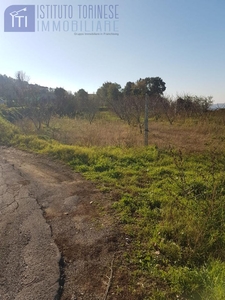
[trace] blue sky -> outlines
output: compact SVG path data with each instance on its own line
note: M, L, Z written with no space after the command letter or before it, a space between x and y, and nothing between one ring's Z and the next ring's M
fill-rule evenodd
M1 0L0 7L1 18L0 29L0 74L14 77L16 71L23 70L30 78L30 82L52 87L62 87L70 91L74 92L82 88L91 93L96 91L105 81L118 82L123 88L127 81L135 81L140 78L160 76L165 82L167 88L165 93L172 96L181 95L185 93L201 96L212 96L215 103L225 103L225 0L95 0L66 0L49 0L43 4L56 5L72 5L76 7L80 5L118 5L119 16L117 22L119 35L75 35L72 31L50 32L4 32L4 10L11 5L43 5L42 0L11 1Z

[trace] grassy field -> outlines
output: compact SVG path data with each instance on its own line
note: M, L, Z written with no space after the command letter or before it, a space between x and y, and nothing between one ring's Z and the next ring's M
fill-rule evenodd
M91 125L86 119L55 118L52 119L50 128L45 128L40 131L39 134L56 140L64 144L75 145L87 147L97 146L98 147L112 146L125 147L141 147L144 142L144 138L137 127L132 127L107 112L102 112L97 116L95 121ZM219 111L215 112L210 112L202 117L194 119L179 119L171 125L163 119L158 121L152 120L149 121L149 144L154 145L160 148L167 148L170 146L187 151L193 151L197 152L215 148L223 150L225 145L225 111ZM31 134L36 133L35 129L31 122L26 120L17 122L18 127L26 134Z
M26 150L44 153L68 163L74 170L83 173L85 177L97 183L98 187L111 198L116 221L126 236L123 253L117 253L114 268L114 277L111 288L116 299L162 300L167 299L221 300L225 298L225 181L224 177L225 165L225 111L208 114L198 119L179 119L171 126L165 121L150 120L149 131L149 147L143 147L143 137L136 128L131 127L107 113L103 113L91 124L84 120L53 118L50 127L36 133L29 122L21 122L15 127L0 118L0 144L12 145Z

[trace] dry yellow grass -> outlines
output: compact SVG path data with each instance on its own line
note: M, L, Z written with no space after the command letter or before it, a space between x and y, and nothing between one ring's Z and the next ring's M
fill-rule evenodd
M140 133L138 128L130 126L124 122L114 117L100 115L100 117L96 118L91 125L86 119L53 118L50 125L50 128L45 128L37 134L43 134L55 139L62 143L83 146L98 146L102 147L107 146L133 147L142 146L144 142L144 136ZM221 119L215 118L211 120L210 118L191 120L182 120L178 121L172 125L165 121L159 121L149 120L149 144L158 146L160 148L175 147L187 151L201 151L214 148L222 151L225 147L225 131L224 112ZM22 128L25 133L30 133L34 132L34 129L29 121L23 121L23 123L17 124Z
M140 134L137 129L129 126L125 123L119 120L114 120L108 121L104 119L96 119L91 125L87 120L62 118L64 119L54 119L52 122L52 127L55 128L54 138L64 143L69 144L73 144L83 146L125 146L129 147L138 145L142 138Z

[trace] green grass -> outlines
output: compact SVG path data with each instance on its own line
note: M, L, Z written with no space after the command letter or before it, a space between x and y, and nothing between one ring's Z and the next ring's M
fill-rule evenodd
M40 137L21 135L16 128L0 118L1 133L0 138L1 144L13 145L26 150L47 154L55 158L62 160L68 164L75 170L83 173L86 178L96 182L103 192L109 192L116 215L129 241L129 245L121 258L121 263L118 269L120 276L115 278L112 287L118 299L123 297L125 290L129 290L129 299L168 299L221 300L225 298L225 182L224 178L225 164L225 156L223 152L214 151L184 154L174 149L163 150L154 146L133 148L111 147L84 147L63 145L56 141ZM125 275L127 282L126 286L120 283L119 277Z
M1 115L1 112L0 114L0 145L10 145L13 138L18 134L19 134L19 129L4 119Z

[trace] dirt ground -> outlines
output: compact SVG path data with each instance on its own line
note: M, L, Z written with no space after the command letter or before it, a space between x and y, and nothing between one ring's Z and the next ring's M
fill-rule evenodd
M53 299L70 300L77 300L118 299L110 289L112 274L112 265L117 254L121 249L123 242L119 229L112 216L110 195L101 193L94 184L86 180L79 174L74 172L68 167L57 161L54 161L46 157L28 153L11 148L0 147L0 155L2 159L4 158L5 163L11 165L14 171L18 173L18 181L28 189L29 195L36 199L38 205L51 231L51 236L57 246L60 256L58 260L59 274L57 296ZM5 299L14 300L11 297ZM49 267L45 264L45 268Z

